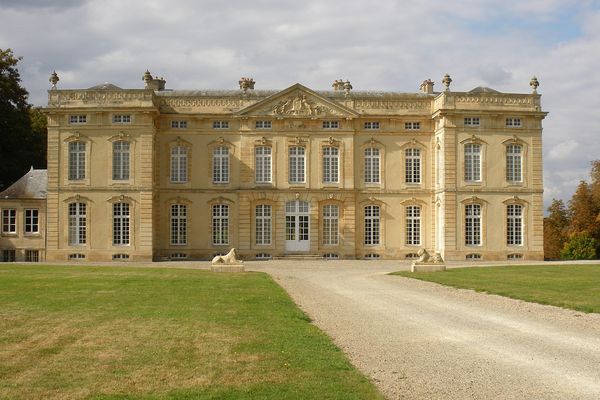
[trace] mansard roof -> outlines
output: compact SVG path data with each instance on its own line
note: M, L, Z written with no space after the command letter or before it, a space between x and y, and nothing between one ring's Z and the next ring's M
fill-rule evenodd
M0 199L43 199L47 198L47 188L48 184L47 169L42 169L34 170L32 166L29 172L22 177L16 182L0 193Z

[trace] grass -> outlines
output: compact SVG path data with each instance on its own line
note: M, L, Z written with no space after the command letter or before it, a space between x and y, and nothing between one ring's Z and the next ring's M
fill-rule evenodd
M477 267L449 269L444 272L423 273L397 272L392 274L428 281L459 288L471 289L479 291L537 303L546 304L591 313L600 313L600 265L562 265L540 266L524 266L512 265L493 267Z
M21 399L271 399L377 399L382 397L372 384L350 364L341 351L294 304L285 292L263 273L219 274L196 270L156 269L75 266L65 267L34 265L2 265L0 269L0 398Z

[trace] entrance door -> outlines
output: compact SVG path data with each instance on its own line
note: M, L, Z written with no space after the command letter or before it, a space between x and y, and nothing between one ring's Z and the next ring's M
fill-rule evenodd
M304 201L294 200L286 203L286 251L295 252L308 252L310 248L309 237L309 203Z

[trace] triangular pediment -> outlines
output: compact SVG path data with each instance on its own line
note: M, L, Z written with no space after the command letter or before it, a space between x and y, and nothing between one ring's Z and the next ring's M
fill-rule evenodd
M322 96L298 83L280 92L274 94L258 102L238 111L236 114L242 116L272 116L286 118L308 118L331 117L354 117L359 115L357 112L329 99Z

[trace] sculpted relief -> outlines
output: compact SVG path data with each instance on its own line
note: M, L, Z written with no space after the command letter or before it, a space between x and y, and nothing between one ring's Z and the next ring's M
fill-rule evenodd
M308 99L305 94L298 93L298 94L280 102L271 108L270 112L274 115L287 116L317 116L325 114L340 114L322 104L318 104Z

